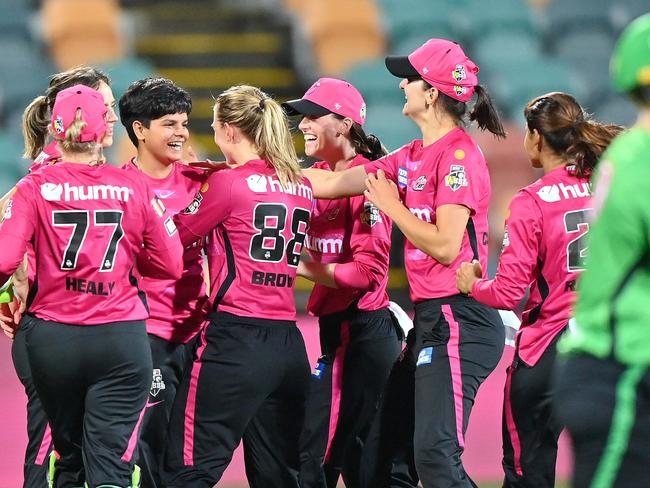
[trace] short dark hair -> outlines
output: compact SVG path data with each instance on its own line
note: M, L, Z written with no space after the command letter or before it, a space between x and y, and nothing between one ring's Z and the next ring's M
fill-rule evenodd
M188 92L167 78L146 78L132 83L119 100L119 106L120 118L132 143L137 147L139 142L133 130L133 122L138 121L148 128L151 121L170 114L185 113L189 116L192 109L192 101Z

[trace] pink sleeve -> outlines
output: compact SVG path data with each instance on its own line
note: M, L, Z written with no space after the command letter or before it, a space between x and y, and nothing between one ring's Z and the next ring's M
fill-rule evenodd
M164 279L180 279L183 269L183 250L178 233L171 215L164 207L159 199L147 188L147 202L145 206L145 228L143 238L144 249L137 257L138 270L145 276Z
M484 172L480 170L485 164L484 158L478 149L469 146L464 148L456 144L443 154L437 168L437 181L435 203L436 207L448 204L462 205L470 209L472 216L476 213L481 197L485 187L481 179L485 177Z
M7 203L0 227L0 263L0 285L5 283L11 276L23 260L27 247L28 242L32 240L36 223L35 199L31 181L26 177L18 183L17 188L12 197Z
M384 171L387 179L391 180L396 184L398 184L398 159L395 152L393 152L381 158L367 162L363 165L365 170L366 174L375 173L380 169Z
M388 271L390 248L390 222L387 217L363 197L352 197L350 201L352 225L350 243L352 254L352 261L335 265L334 279L340 288L353 288L358 290L371 291L377 288Z
M207 184L203 185L187 208L174 216L183 245L187 246L206 236L212 229L225 220L230 213L231 209L232 173L227 171L215 172L207 179Z
M475 282L471 294L478 302L497 308L509 310L515 308L525 295L526 290L534 280L534 274L538 264L539 244L541 237L541 214L537 205L532 196L524 192L519 192L513 199L510 206L510 214L506 220L503 248L499 261L497 274L493 280L482 279Z

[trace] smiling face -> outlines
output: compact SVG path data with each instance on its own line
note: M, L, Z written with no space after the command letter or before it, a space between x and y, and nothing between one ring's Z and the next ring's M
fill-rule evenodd
M138 149L146 151L150 154L158 161L168 165L174 162L182 159L182 154L183 146L189 137L189 132L187 127L188 121L188 117L186 113L177 113L175 114L169 114L151 121L148 128L143 126L135 133L138 133L139 143Z
M402 79L399 86L404 92L406 101L402 110L403 115L413 118L413 117L426 111L426 98L428 90L425 90L424 81L419 78Z
M318 117L303 117L298 127L303 134L305 143L305 152L308 156L328 161L336 161L340 159L345 144L348 139L344 137L349 129L344 121L331 114Z
M103 81L98 85L97 91L103 96L105 105L107 107L108 111L106 115L108 130L101 142L102 147L106 148L111 146L113 143L113 133L115 124L118 119L115 110L116 102L111 87Z

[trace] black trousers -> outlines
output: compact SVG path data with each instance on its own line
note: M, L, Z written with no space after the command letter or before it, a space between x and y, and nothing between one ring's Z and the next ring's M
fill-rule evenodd
M562 430L562 425L554 411L552 400L553 376L555 369L556 347L557 338L547 349L535 365L531 367L520 360L517 354L507 372L505 388L502 426L503 448L504 488L553 488L555 484L555 471L558 440Z
M627 365L619 363L612 358L600 359L586 354L571 357L564 362L559 361L555 399L556 411L568 430L573 444L575 461L572 487L577 488L622 488L650 486L650 368L646 365Z
M410 329L404 349L393 366L382 397L379 409L372 423L362 454L361 462L360 485L364 488L417 488L419 479L415 466L413 442L415 414L415 386L414 375L416 367L416 359L414 355L415 339L415 329Z
M196 340L192 340L187 343L177 343L171 342L149 333L148 337L151 350L153 366L151 386L147 403L140 430L140 442L138 448L138 456L136 462L141 469L141 488L160 488L164 486L161 479L161 474L169 421L177 389L184 374L191 364L193 348Z
M121 322L91 326L68 325L39 319L26 314L20 325L25 328L28 357L36 390L51 426L53 441L59 457L56 463L54 483L55 488L81 487L85 481L90 488L106 485L125 487L130 486L139 425L146 402L151 371L151 354L143 321Z
M312 374L305 424L301 437L301 484L302 488L336 487L341 475L347 488L360 487L359 475L362 450L392 366L400 352L400 339L398 335L398 325L388 309L366 312L355 309L322 317L319 321L321 349L322 355Z
M304 421L305 403L309 385L309 365L303 339L294 322L249 318L220 312L213 315L212 320L202 333L191 369L185 376L178 390L171 417L165 460L165 471L163 480L168 488L210 488L219 481L231 459L233 452L243 438L247 478L252 488L298 488L299 455L298 450L299 436Z
M47 488L48 463L49 455L53 448L51 438L51 430L41 403L36 392L28 359L26 341L26 333L23 327L19 327L12 344L12 359L18 377L24 387L27 398L27 428L28 440L23 471L24 475L23 488Z
M504 327L497 311L481 304L468 297L460 295L441 299L430 300L416 304L415 322L417 346L417 355L415 377L415 418L414 453L417 472L424 488L464 488L476 486L464 469L461 459L465 443L465 434L476 395L480 386L497 365L501 357L504 345Z

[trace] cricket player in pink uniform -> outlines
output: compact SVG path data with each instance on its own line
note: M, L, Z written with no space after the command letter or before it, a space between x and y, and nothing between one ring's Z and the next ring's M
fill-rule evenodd
M567 329L575 296L575 287L586 257L591 193L589 177L601 154L622 128L602 125L590 120L576 100L568 94L556 92L538 97L529 102L524 111L527 127L524 145L532 166L544 169L544 176L517 193L510 204L499 267L495 280L486 280L480 263L463 262L457 273L458 289L484 304L499 309L514 309L531 289L524 308L522 323L515 340L515 357L507 373L504 397L503 432L505 488L551 488L555 486L555 467L558 439L563 427L552 407L552 379L556 354L556 342L562 332Z
M313 261L300 263L298 273L315 282L307 308L309 313L319 317L321 349L321 356L313 371L301 456L301 488L336 486L341 475L347 487L359 487L360 458L365 440L390 371L400 352L400 331L390 311L387 291L391 230L390 219L362 196L330 200L316 200L305 245ZM312 166L327 171L340 171L352 166L361 165L387 154L378 139L363 132L367 106L355 87L345 81L329 78L321 78L309 88L301 99L287 102L282 105L290 115L303 115L299 128L305 136L305 151L308 156L324 159Z
M417 474L425 488L476 486L464 469L461 458L465 443L465 434L478 388L498 363L504 346L504 328L497 311L459 293L456 287L455 271L462 261L475 260L487 265L488 208L491 188L487 164L479 148L463 128L467 104L476 92L477 100L468 118L483 129L503 138L503 128L486 89L477 82L478 67L465 54L458 44L444 39L431 39L407 56L390 56L385 60L389 71L402 79L400 86L407 98L402 113L414 121L422 131L422 139L413 141L385 157L339 173L310 169L305 172L312 182L316 197L334 198L359 193L366 187L365 196L390 218L405 235L405 263L412 299L415 304L415 337L408 346L415 366L415 390L414 455ZM373 480L369 486L377 486L390 480Z
M143 417L137 463L141 470L141 488L154 488L162 486L160 473L169 419L178 385L191 359L194 338L205 320L207 296L203 273L203 246L200 240L186 247L183 254L183 274L179 280L164 279L142 276L140 285L147 295L150 315L146 322L153 362L152 381L146 413ZM142 179L169 212L174 215L186 208L198 192L205 179L204 171L190 167L180 161L183 148L189 136L187 124L192 108L192 102L189 94L170 80L162 78L146 78L132 83L119 101L120 119L137 150L137 155L123 167L130 177Z
M58 92L77 84L85 85L97 90L102 94L107 111L107 130L100 144L105 148L113 144L113 126L117 119L114 110L115 101L107 75L96 68L81 66L53 75L50 79L48 88L44 95L35 98L24 111L23 118L23 133L25 141L25 150L24 157L33 160L29 170L32 174L42 167L56 163L62 157L55 139L48 143L49 135L50 115ZM25 456L23 486L31 488L46 488L48 484L48 457L52 452L51 431L32 380L27 354L25 336L17 326L19 320L17 316L10 318L12 314L8 312L7 334L14 338L12 345L12 358L16 372L25 389L27 397L27 430L28 438ZM22 265L14 278L17 293L22 299L26 297L25 289L34 281L35 267L35 256L32 246L28 245L29 266L26 270ZM15 187L4 197L9 199L14 191Z
M302 177L286 117L278 103L256 88L248 86L234 86L217 97L214 109L215 142L222 151L231 168L212 174L186 209L175 216L183 244L187 247L216 229L225 254L224 261L215 260L210 267L210 323L202 330L192 366L181 383L172 412L165 461L165 484L171 488L209 488L219 481L237 446L243 438L248 481L251 487L298 487L298 443L303 421L309 381L309 365L302 337L297 327L293 288L312 206L312 190L308 181Z
M133 274L136 257L146 250L141 259L148 274L161 277L178 278L182 272L181 245L172 219L142 182L133 181L122 171L103 162L100 142L108 130L106 105L100 93L82 84L60 91L52 108L51 130L59 145L61 160L21 179L8 205L0 232L0 241L5 251L0 262L0 279L6 281L22 261L30 242L37 256L35 278L27 302L27 309L20 326L25 338L32 378L52 429L52 437L58 453L53 483L55 487L88 486L130 486L139 422L145 406L151 367L151 357L143 321L148 315L146 300Z

